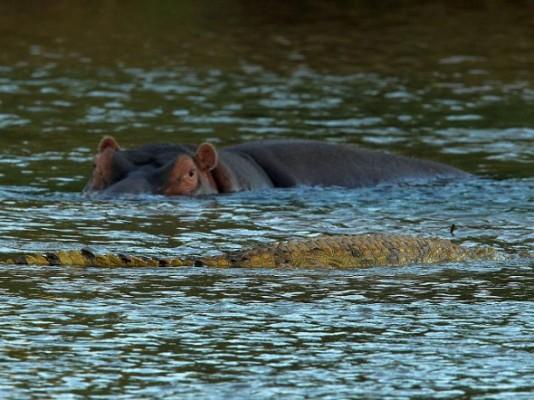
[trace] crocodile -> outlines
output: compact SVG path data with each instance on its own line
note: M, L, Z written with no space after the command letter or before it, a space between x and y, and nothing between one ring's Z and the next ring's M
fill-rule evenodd
M2 263L54 266L119 267L169 267L200 266L224 268L231 267L258 268L298 267L311 268L361 268L377 266L400 266L414 264L430 264L450 262L461 262L473 260L494 260L499 258L499 254L492 247L464 247L445 239L393 234L372 233L374 234L342 235L330 236L324 235L311 238L288 240L208 257L162 257L135 255L116 253L97 254L88 248L21 255L4 261Z

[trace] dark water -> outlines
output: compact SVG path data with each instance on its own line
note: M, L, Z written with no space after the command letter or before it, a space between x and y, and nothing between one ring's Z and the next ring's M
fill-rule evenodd
M115 269L70 269L0 266L0 398L36 398L244 398L332 399L363 398L530 399L534 391L534 335L532 246L534 238L534 2L520 1L507 5L489 1L436 3L343 1L335 2L223 2L20 2L0 3L0 253L81 247L146 254L211 254L269 241L327 233L344 234L382 231L449 238L449 225L457 224L456 242L468 245L493 245L507 258L503 261L350 271L304 270ZM479 176L462 182L415 182L358 190L306 188L238 194L204 199L173 199L151 196L117 200L90 200L79 195L91 168L92 155L101 135L112 133L125 148L151 142L213 142L219 146L255 139L295 137L343 142L450 163Z

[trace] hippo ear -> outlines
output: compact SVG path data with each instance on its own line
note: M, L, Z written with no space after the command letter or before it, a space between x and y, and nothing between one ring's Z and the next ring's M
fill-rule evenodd
M94 166L92 176L84 191L102 190L113 184L115 172L114 164L115 152L120 148L114 137L108 136L103 137L98 146L98 152L95 156L94 161Z
M100 154L101 153L110 147L113 151L121 149L118 143L113 136L104 136L101 140L98 146L98 150Z
M198 148L195 156L195 160L199 168L204 171L208 171L213 170L217 166L218 162L218 156L217 151L213 145L209 143L202 143Z

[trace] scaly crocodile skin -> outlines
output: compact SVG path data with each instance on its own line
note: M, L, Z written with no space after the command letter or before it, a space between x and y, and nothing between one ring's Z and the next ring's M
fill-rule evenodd
M97 255L86 249L79 251L62 251L20 256L6 262L18 264L117 267L127 266L136 267L186 266L233 267L266 267L270 268L283 267L310 267L359 268L375 266L399 266L411 264L425 264L497 258L497 254L493 248L466 248L455 244L448 240L400 235L378 234L365 234L363 235L333 236L320 236L315 238L291 240L258 247L248 250L230 253L219 256L200 258L164 258L111 254Z

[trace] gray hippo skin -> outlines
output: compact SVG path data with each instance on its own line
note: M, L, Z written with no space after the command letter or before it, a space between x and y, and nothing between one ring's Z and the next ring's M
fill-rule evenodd
M84 191L106 194L143 193L192 196L206 194L226 193L274 187L290 187L300 185L319 186L338 186L352 188L376 185L383 182L393 182L409 179L428 179L438 177L456 178L470 175L460 170L441 163L363 149L351 145L335 144L306 140L274 140L256 141L223 148L218 152L212 144L204 143L198 146L162 144L146 145L136 150L122 150L114 138L107 136L99 144L92 175Z

